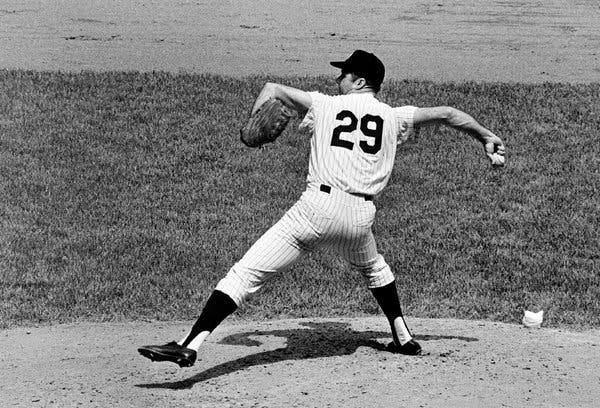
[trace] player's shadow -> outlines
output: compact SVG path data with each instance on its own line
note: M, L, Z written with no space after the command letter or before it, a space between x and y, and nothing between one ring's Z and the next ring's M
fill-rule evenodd
M210 368L184 380L172 382L149 384L139 384L138 387L150 388L187 389L197 383L228 374L253 366L265 365L290 360L297 360L349 355L355 353L359 347L367 347L386 352L387 344L391 340L389 332L373 331L354 331L349 323L333 322L307 322L302 324L303 328L282 330L256 331L234 334L226 337L219 341L218 344L249 346L258 346L262 344L253 338L257 336L273 336L287 338L287 343L285 347L249 355ZM416 336L419 341L446 339L457 339L470 342L479 340L469 337L428 335ZM386 343L382 343L377 339L388 338Z

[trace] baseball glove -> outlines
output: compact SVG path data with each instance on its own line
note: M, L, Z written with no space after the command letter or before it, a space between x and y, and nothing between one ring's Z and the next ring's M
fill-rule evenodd
M242 142L249 147L259 147L265 144L274 142L281 134L289 123L290 118L294 116L294 112L288 108L279 100L275 98L270 98L261 105L258 110L251 115L248 121L240 131L240 137Z

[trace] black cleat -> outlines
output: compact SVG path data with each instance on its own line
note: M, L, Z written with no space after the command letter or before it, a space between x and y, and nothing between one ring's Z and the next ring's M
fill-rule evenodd
M143 356L153 361L170 361L175 363L182 367L189 367L193 366L196 360L197 354L194 350L184 347L173 341L164 345L149 345L138 348L138 352Z
M418 342L413 339L401 346L397 346L394 342L389 343L387 347L387 351L394 353L406 355L421 355L422 349Z

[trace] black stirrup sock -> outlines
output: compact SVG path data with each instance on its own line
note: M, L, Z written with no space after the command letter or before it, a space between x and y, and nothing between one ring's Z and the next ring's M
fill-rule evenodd
M397 317L401 317L403 316L395 282L395 280L389 284L382 287L371 289L372 293L391 325Z
M411 339L412 335L405 322L403 316L397 291L395 281L387 285L379 288L375 288L371 290L380 307L386 316L391 327L394 343L398 346L400 346ZM395 321L399 318L401 319L397 322L398 326L396 326Z
M217 290L214 290L207 301L199 317L192 328L189 334L181 346L187 347L192 340L201 333L205 331L212 332L220 323L237 309L237 305L229 296L222 292Z

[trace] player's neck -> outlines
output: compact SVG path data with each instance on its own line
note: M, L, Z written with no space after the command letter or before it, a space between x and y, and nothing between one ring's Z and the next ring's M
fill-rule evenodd
M371 88L370 88L362 87L364 88L356 89L352 89L347 92L346 95L355 94L369 94L375 97L376 96L376 92Z

